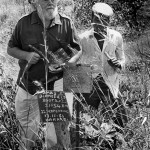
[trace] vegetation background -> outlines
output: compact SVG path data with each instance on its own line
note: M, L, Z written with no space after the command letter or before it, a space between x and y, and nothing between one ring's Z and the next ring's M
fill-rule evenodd
M130 0L75 0L77 1L69 0L61 0L60 2L59 11L66 14L67 15L73 19L78 32L82 32L90 26L91 12L91 8L94 3L99 1L101 2L105 2L109 4L113 7L115 14L115 15L112 19L112 24L111 22L112 27L121 32L124 38L124 48L126 53L127 59L128 57L130 61L126 62L131 62L130 56L132 56L132 60L136 58L136 56L132 46L133 45L137 42L138 39L143 40L148 44L146 41L148 37L149 33L150 5L150 1L148 0L133 0L131 3ZM6 62L4 66L7 73L7 75L11 75L15 80L17 76L17 72L16 69L18 70L17 64L17 60L14 59L6 54L6 51L7 43L10 37L17 22L22 16L27 14L31 12L32 10L29 4L28 5L28 0L1 0L0 3L0 54L6 56ZM143 46L147 47L144 43Z
M59 11L67 15L72 18L79 34L85 30L89 28L90 24L91 14L91 9L92 5L96 2L105 2L112 6L114 10L115 14L111 20L111 27L117 30L122 33L124 40L124 47L126 58L126 65L125 70L121 73L122 81L120 87L120 91L123 97L124 101L130 120L127 126L126 131L126 135L120 138L124 146L120 148L121 150L125 149L146 150L150 149L150 136L149 138L150 132L149 133L150 126L149 122L150 92L150 38L150 0L86 0L60 0ZM2 68L4 71L4 76L0 76L4 79L13 79L10 81L16 81L19 69L17 64L17 60L7 55L7 44L10 37L18 20L23 16L31 12L32 10L27 0L0 0L0 65L0 69ZM8 98L12 102L14 98L5 96L12 94L12 89L5 93L6 87L0 84L0 102L5 99L8 104ZM1 124L6 128L6 124L1 123L1 118L6 116L2 109L0 109L0 136L2 135L2 131ZM84 130L86 134L86 138L89 137L94 139L93 135L89 136L89 132L86 130ZM132 136L127 133L132 130ZM80 145L86 145L87 144L85 141ZM106 134L110 128L108 126ZM0 107L4 104L0 103ZM6 120L2 122L9 122ZM88 119L85 121L89 123ZM3 93L4 97L1 96ZM84 136L85 139L85 133Z

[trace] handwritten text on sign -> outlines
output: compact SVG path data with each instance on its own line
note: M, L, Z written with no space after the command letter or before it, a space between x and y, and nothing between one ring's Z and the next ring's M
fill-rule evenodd
M66 98L65 93L61 91L47 91L47 93L42 93L38 94L38 99L39 107L41 118L43 122L56 122L69 121L71 120L71 116L69 110L68 104Z

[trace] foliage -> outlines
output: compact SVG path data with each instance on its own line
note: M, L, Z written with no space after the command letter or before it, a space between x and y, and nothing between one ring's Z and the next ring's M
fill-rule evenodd
M142 34L144 30L148 27L149 23L148 19L149 19L146 15L141 12L143 8L143 6L147 5L148 0L133 0L132 2L129 0L112 0L114 1L106 0L93 0L95 1L87 0L78 0L73 2L75 2L75 23L77 28L82 29L88 28L90 26L91 14L91 9L94 3L97 2L105 2L109 4L109 5L113 7L115 14L111 21L111 25L113 26L123 34L125 38L137 37Z
M82 149L88 149L92 150L99 149L108 149L110 150L115 144L115 148L119 150L130 150L134 149L139 150L148 150L150 146L149 139L150 130L149 129L150 123L149 125L150 113L150 99L148 91L146 91L145 84L143 78L144 77L145 79L145 74L147 74L146 78L149 80L150 76L149 76L147 71L145 72L142 68L146 66L147 66L144 61L139 69L142 69L140 72L135 68L130 70L126 70L122 75L123 80L120 86L120 91L122 95L122 101L124 106L125 106L128 118L128 122L125 127L124 129L118 127L110 118L109 122L105 122L104 119L100 113L101 111L101 106L98 111L94 110L93 109L89 107L84 106L86 107L81 108L80 121L80 138L81 136L80 143L80 147L82 147ZM75 148L75 136L74 131L72 126L71 130L71 134L72 144ZM75 124L74 127L75 129Z
M150 103L149 90L147 87L149 79L149 62L145 60L145 56L148 60L148 54L144 51L146 43L141 43L140 47L131 48L136 50L136 54L138 55L138 61L134 61L126 66L126 71L122 75L123 80L120 86L120 91L123 97L122 100L127 112L129 120L128 123L122 133L118 132L116 129L116 125L110 119L109 122L104 122L104 119L98 111L96 111L89 107L85 107L85 111L81 112L80 119L80 145L83 149L90 150L97 150L102 148L102 147L106 150L106 145L107 147L109 142L112 147L115 141L117 148L121 150L129 150L133 149L140 150L146 150L150 149L149 137L150 133L149 129L150 125L149 123L150 115ZM18 129L19 123L17 119L16 119L14 107L15 86L12 78L10 78L3 73L0 77L1 80L0 85L0 143L0 149L10 149L17 150L19 145L23 145L22 141L21 141ZM144 18L140 19L138 12L143 5L145 1L140 1L136 0L134 5L128 0L124 1L118 0L118 2L112 4L113 8L114 8L117 15L114 18L112 25L117 26L123 27L123 34L127 37L132 35L136 32L139 36L139 32L143 31L146 24L145 19L143 23ZM0 28L1 32L3 31L0 41L1 43L5 43L12 32L12 30L17 21L21 16L21 15L25 14L23 5L18 5L9 1L4 1L8 7L5 9L0 6ZM74 9L75 13L75 24L79 31L87 28L90 26L91 12L91 7L94 1L80 0L76 0ZM37 149L39 150L43 149L44 145L44 135L43 133L44 127L42 124L40 129L39 134L40 139L36 143L36 147L33 147L33 150ZM75 125L76 119L75 114L70 129L71 135L72 144L75 148ZM71 1L67 0L64 6L69 5L73 5ZM132 13L135 7L137 12ZM140 43L138 40L137 42L138 46ZM149 46L145 49L149 50ZM108 146L107 149L111 149ZM4 73L4 68L2 72ZM10 14L9 12L13 12Z
M63 13L64 13L73 19L78 30L85 30L85 29L90 27L91 17L91 9L94 3L97 2L105 2L112 6L114 10L115 14L116 15L112 18L111 25L114 26L118 30L126 37L139 36L145 30L149 23L148 19L149 19L146 15L142 13L142 11L147 4L148 0L135 0L131 2L128 0L111 0L113 1L107 0L75 0L77 1L69 0L59 1L59 10ZM8 1L4 1L0 2L3 3L0 7L1 7L0 16L0 20L1 22L0 27L4 28L5 25L7 28L7 33L4 33L4 29L2 34L9 35L12 33L14 26L21 16L25 14L30 12L31 10L28 3L21 0L20 0L16 2L7 0ZM10 11L14 13L9 14ZM3 7L5 4L6 8ZM67 10L67 9L71 9L72 10ZM68 7L66 6L70 6L70 8ZM18 17L13 17L16 16Z
M16 117L15 110L15 103L14 101L16 93L16 84L14 84L14 80L11 78L7 76L5 76L5 72L2 63L0 66L0 106L0 148L1 150L10 149L15 150L19 150L19 145L25 149L26 149L22 140L21 139L19 131L19 128L22 128L19 122ZM35 147L32 148L32 150L42 150L44 146L42 144L44 140L43 135L44 125L41 124L40 128L39 129L39 138L36 142L35 140Z
M87 28L90 26L91 16L91 9L92 7L91 2L90 2L86 0L85 1L81 0L77 0L76 2L75 0L75 24L76 26L79 30Z
M143 12L142 14L142 10L145 5L148 5L145 3L149 0L133 0L132 2L128 0L117 0L119 1L115 1L112 5L115 11L116 15L114 19L115 19L114 24L116 27L119 22L119 26L123 26L125 28L124 35L126 38L130 38L134 36L134 38L136 38L144 32L147 27L148 27L149 23L148 19L149 19Z
M5 1L4 0L0 2L0 36L1 34L0 39L0 43L6 43L8 40L13 31L16 24L19 19L24 15L30 11L29 6L26 4L25 6L24 3L20 4L21 3L16 3L12 1L9 0Z
M18 130L18 122L16 119L15 113L13 100L14 100L15 89L12 83L12 79L10 78L4 79L4 71L1 64L0 71L1 69L0 82L0 137L1 149L3 150L8 148L12 149L17 150L19 145L18 143L19 139Z
M124 105L126 108L129 120L128 123L124 129L121 129L122 132L116 130L116 126L119 130L120 128L110 120L109 122L104 122L104 119L99 112L91 108L86 106L80 115L80 148L85 149L93 150L102 148L106 150L106 149L110 150L113 146L115 141L117 148L121 150L129 150L134 149L139 150L143 149L148 150L150 145L149 140L150 131L149 130L149 126L150 113L149 109L150 104L149 97L145 96L145 95L140 85L142 84L142 78L141 74L131 70L126 73L129 75L125 75L126 79L122 83L120 87L120 92L122 93ZM19 144L23 145L22 140L21 142L18 129L19 123L16 118L14 108L15 84L14 86L13 81L10 77L3 78L5 76L1 76L2 78L1 83L1 87L0 92L1 92L0 103L0 130L1 142L0 140L1 149L10 149L17 150L19 145ZM37 147L34 147L31 149L36 150L34 149L42 150L44 146L44 142L43 135L44 126L41 126L39 133L40 138L37 142ZM72 124L70 128L72 145L75 147L75 129L76 115L74 111L74 116L72 122ZM43 139L42 142L40 139Z

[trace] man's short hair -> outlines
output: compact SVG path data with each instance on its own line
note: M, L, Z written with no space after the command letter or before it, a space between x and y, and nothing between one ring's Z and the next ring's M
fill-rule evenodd
M105 16L109 17L113 15L113 10L108 4L99 2L97 3L95 3L92 8L93 13L100 14L104 15Z

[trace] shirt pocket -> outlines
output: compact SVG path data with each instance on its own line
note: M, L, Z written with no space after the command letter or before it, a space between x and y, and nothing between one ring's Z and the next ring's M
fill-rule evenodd
M23 42L23 50L30 52L31 52L35 51L28 45L31 45L36 48L39 49L39 43L36 39L30 38L31 39L27 39L27 40Z

